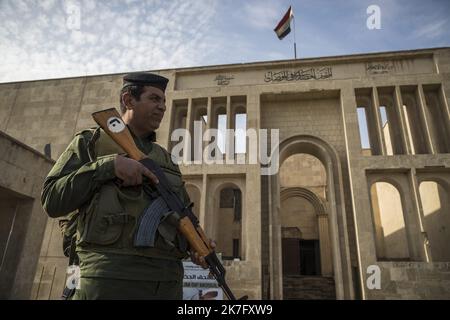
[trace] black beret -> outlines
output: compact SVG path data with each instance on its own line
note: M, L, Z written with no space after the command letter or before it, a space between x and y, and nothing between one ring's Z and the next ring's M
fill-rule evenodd
M145 72L137 72L128 74L123 77L123 87L131 85L142 85L156 87L164 91L165 91L167 84L169 80L166 78L159 75L154 74Z

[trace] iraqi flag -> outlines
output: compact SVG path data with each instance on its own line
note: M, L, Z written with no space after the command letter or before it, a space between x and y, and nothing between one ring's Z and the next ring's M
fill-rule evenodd
M286 35L290 33L291 29L290 27L290 23L293 18L293 12L290 6L286 13L278 24L274 30L280 40L282 40Z

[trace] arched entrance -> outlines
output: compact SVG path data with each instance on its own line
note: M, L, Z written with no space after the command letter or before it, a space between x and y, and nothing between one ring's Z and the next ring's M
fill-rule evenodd
M324 233L328 233L329 248L331 257L332 274L335 285L335 298L340 299L354 299L354 294L352 281L345 208L344 202L340 161L336 150L327 143L319 138L312 136L301 135L288 138L280 144L280 166L289 157L296 154L308 154L317 158L324 166L326 173L326 190L327 210L320 200L312 192L302 189L281 190L279 175L270 176L270 188L272 203L272 229L271 256L274 261L271 265L271 282L272 294L273 298L282 297L283 285L282 241L283 233L281 222L281 208L282 200L289 199L289 195L295 194L308 201L316 213L318 226L322 215L322 224L326 223L328 228L327 232L322 231L323 239L325 239ZM324 252L320 252L321 257Z
M329 236L328 217L324 199L320 199L317 195L307 189L298 187L292 188L285 188L281 190L280 201L281 199L281 213L282 239L297 239L301 242L312 241L317 241L316 247L318 251L313 253L315 259L308 261L306 265L302 265L301 260L296 262L295 268L299 270L298 274L311 275L332 275L332 271L331 252L329 244ZM290 211L295 211L296 214L290 214Z
M301 187L282 187L280 196L281 204L280 211L283 278L283 299L335 299L335 287L333 275L328 220L326 201L312 191ZM281 171L286 170L282 166Z

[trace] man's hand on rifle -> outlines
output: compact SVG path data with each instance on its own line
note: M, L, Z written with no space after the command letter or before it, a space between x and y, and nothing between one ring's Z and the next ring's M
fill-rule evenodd
M209 268L203 256L201 258L197 252L194 252L190 254L192 262L198 265L199 265L205 269ZM216 248L216 243L212 240L210 240L210 245L213 250Z
M115 174L117 177L123 181L122 186L134 186L142 184L143 180L143 176L148 177L153 184L158 184L158 178L148 169L141 163L135 160L125 157L121 155L117 155L114 162Z

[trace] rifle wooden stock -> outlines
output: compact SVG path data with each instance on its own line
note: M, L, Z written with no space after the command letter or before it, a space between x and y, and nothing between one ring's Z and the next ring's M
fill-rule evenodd
M186 238L190 245L200 256L204 257L208 255L213 250L209 248L208 243L198 233L198 227L197 230L187 216L181 219L178 228L180 231Z
M115 108L113 108L93 113L92 115L97 124L127 153L130 158L139 161L145 159L147 156L138 149L128 129L122 120L120 115ZM199 225L195 226L187 215L181 219L178 227L179 231L183 234L193 249L202 257L204 257L214 251L210 246L208 237L205 234L203 230ZM117 123L117 118L122 123ZM123 124L123 129L119 131L121 128Z
M112 108L101 111L93 113L92 115L97 124L128 154L130 158L139 161L147 156L139 150L136 145L128 129L124 123L120 115L116 109ZM115 132L111 130L113 124L124 126L123 130ZM120 120L123 123L117 124L116 119Z

